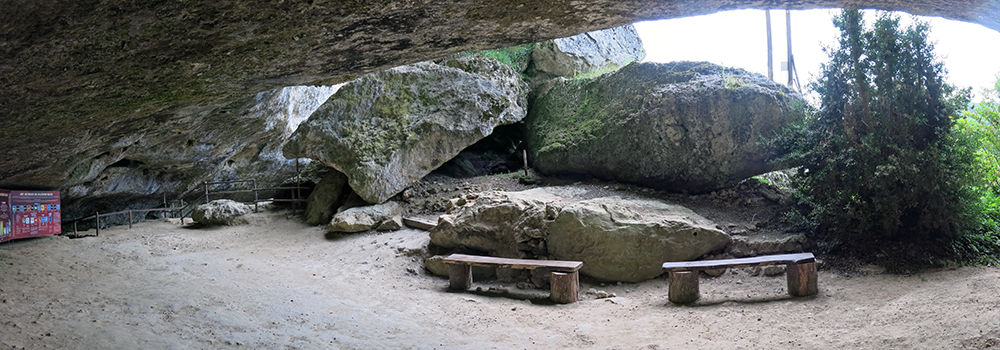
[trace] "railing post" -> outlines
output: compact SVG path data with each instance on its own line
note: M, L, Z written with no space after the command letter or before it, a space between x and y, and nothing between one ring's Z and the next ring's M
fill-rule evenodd
M209 185L207 181L204 183L205 201L207 204L210 200L209 199Z
M77 222L78 221L74 221L73 223L74 233L74 238L78 237Z
M296 170L296 178L295 176L296 181L295 190L292 203L293 205L293 214L298 212L299 199L301 196L300 188L301 186L301 174L299 162L299 158L295 158Z
M254 212L257 213L258 211L258 202L259 198L258 193L256 179L252 179L252 183L254 195Z
M97 212L95 212L96 230L96 236L99 236L100 232L100 215L99 211Z
M526 149L522 149L523 164L524 176L527 177L528 175L528 161L527 156Z
M129 230L133 229L132 228L133 220L133 211L130 209L128 213L129 213Z

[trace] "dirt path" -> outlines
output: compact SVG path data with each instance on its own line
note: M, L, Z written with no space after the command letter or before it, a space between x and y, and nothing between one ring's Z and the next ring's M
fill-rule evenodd
M665 278L638 284L580 286L615 293L617 297L602 300L585 293L581 302L568 305L536 305L527 301L465 293L444 293L447 280L425 274L418 258L406 254L427 245L427 233L414 230L327 237L320 228L309 227L275 214L266 214L253 226L192 229L165 222L147 222L131 230L118 228L102 231L102 236L73 240L57 236L0 244L0 347L19 349L69 348L106 349L330 348L605 348L628 349L708 348L979 348L1000 347L1000 268L965 268L902 276L880 274L848 276L829 271L820 271L820 296L793 300L784 293L784 277L752 277L740 272L702 280L702 299L696 307L668 306Z

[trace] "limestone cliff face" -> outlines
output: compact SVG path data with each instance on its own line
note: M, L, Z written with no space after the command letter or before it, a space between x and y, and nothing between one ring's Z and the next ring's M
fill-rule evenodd
M162 194L169 194L170 200L186 191L196 189L202 181L253 177L263 184L278 184L294 176L294 161L282 156L281 149L300 123L336 91L339 86L296 86L262 92L242 104L234 104L229 110L189 115L182 119L165 125L134 128L134 134L121 135L112 145L91 144L89 149L70 150L76 152L67 160L74 165L60 187L63 191L64 208L69 219L77 213L90 213L96 210L111 210L129 207L153 207L162 201ZM104 150L101 154L93 156L89 153ZM91 137L80 142L94 142Z
M254 155L239 141L218 136L235 130L224 129L203 133L191 131L192 124L245 125L241 111L262 92L294 85L327 85L343 82L367 72L445 56L464 50L476 50L551 39L648 19L677 17L741 8L766 7L795 9L854 6L889 9L975 22L1000 30L1000 0L889 0L867 1L825 0L754 2L728 0L688 1L507 1L485 0L459 1L238 1L234 0L145 2L45 0L11 0L0 3L0 151L0 186L70 189L80 184L109 181L95 186L110 189L145 187L150 183L185 184L187 175L162 169L203 169L205 164ZM115 174L134 185L121 187L100 176L109 165ZM146 181L151 175L170 178L154 182ZM168 143L189 148L174 155L176 148ZM147 187L142 191L163 191Z

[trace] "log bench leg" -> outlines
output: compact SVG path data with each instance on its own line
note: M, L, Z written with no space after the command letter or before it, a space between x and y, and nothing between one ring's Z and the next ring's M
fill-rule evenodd
M550 298L553 302L562 304L573 303L578 300L579 280L579 273L576 271L572 272L552 272L550 280Z
M471 288L472 278L472 269L471 265L463 264L447 264L450 284L449 286L449 290L458 291L463 291Z
M669 299L672 303L681 304L691 303L699 299L699 271L671 271L669 274L669 291L668 293Z
M817 294L818 290L817 285L817 272L815 262L807 262L809 263L791 264L787 265L786 271L787 279L788 291L791 296L808 296Z

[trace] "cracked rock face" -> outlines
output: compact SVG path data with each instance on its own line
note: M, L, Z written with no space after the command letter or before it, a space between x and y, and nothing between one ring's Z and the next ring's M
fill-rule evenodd
M155 158L144 156L139 150L163 144L176 137L193 140L191 147L222 155L210 159L223 161L242 150L189 129L212 116L227 126L242 123L240 109L263 92L294 85L330 85L381 69L448 56L453 53L548 40L644 20L680 17L735 9L761 7L800 9L853 6L894 10L975 22L1000 31L1000 2L993 0L897 0L863 1L825 0L754 2L726 0L692 1L469 1L299 1L253 2L231 0L138 2L43 0L13 0L0 3L0 121L0 187L41 187L66 190L90 181L103 191L122 187L101 181L102 170L125 159L124 165ZM184 167L181 163L202 164L169 160L142 163L137 169L151 168L148 176L133 170L112 170L132 179L128 188L146 182L138 177L159 175L162 186L141 191L182 192L187 182L157 168Z

